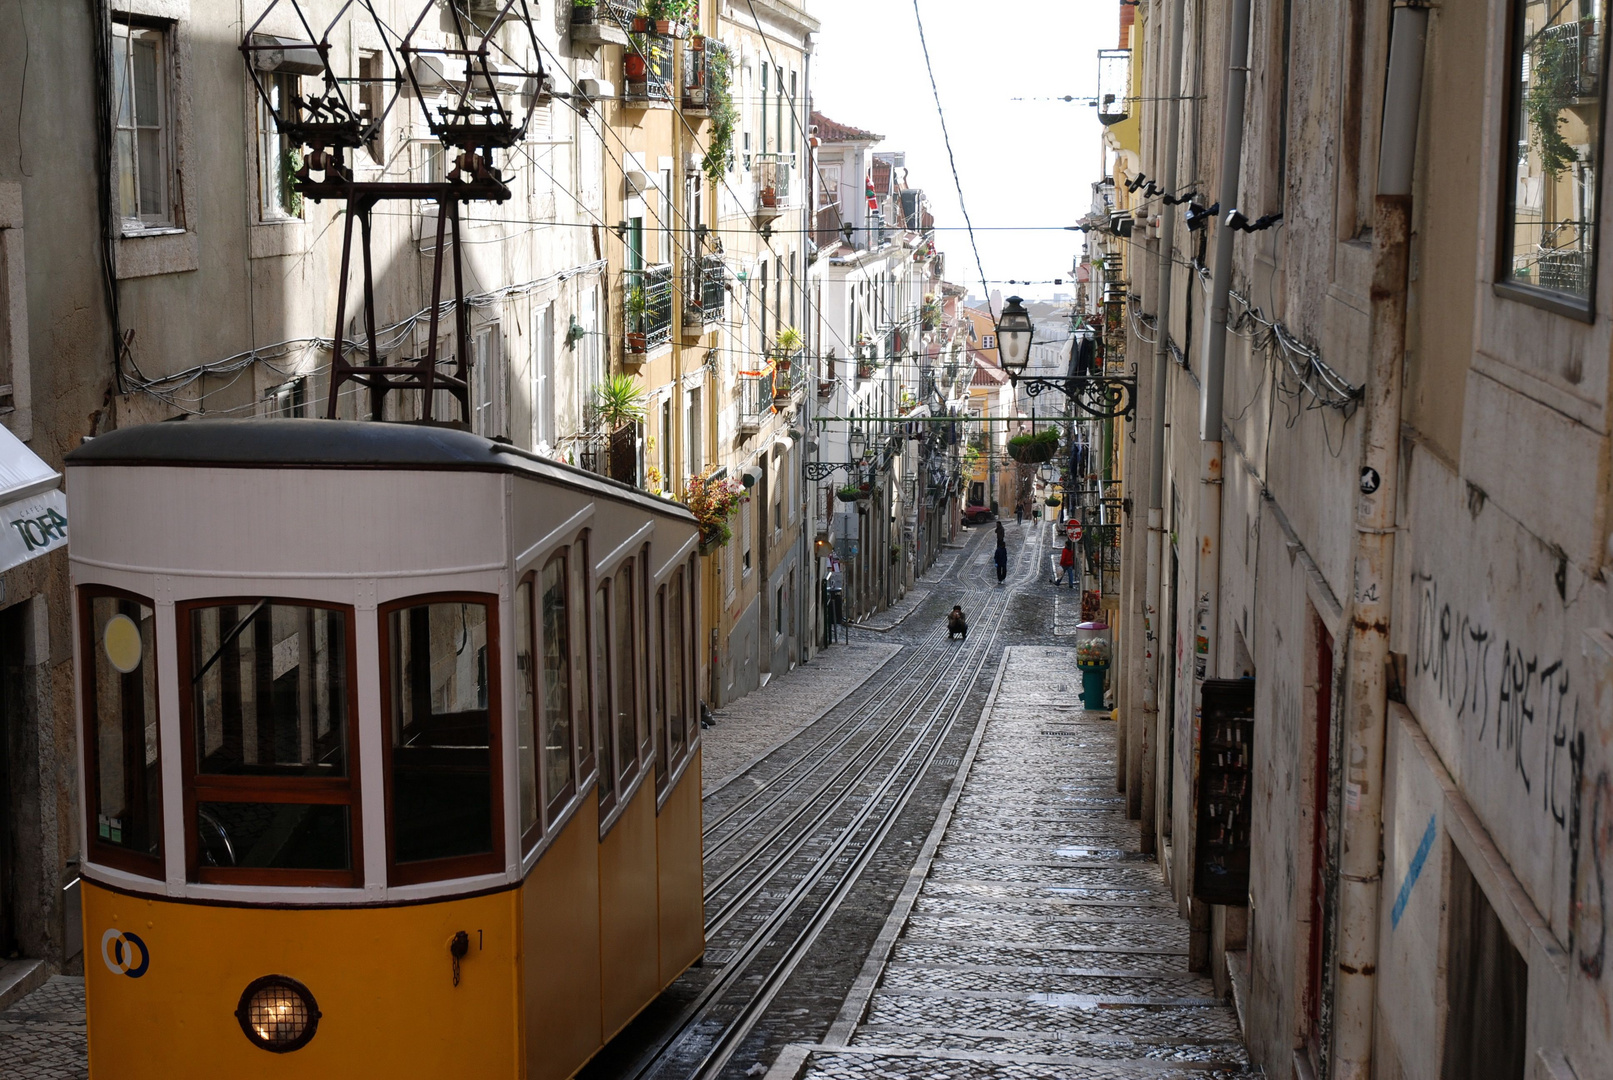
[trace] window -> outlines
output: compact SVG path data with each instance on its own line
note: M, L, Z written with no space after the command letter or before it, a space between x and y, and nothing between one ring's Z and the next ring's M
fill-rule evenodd
M662 585L657 591L655 599L654 622L656 638L650 651L650 684L653 693L654 707L652 722L660 727L661 737L656 740L656 782L658 791L663 789L670 775L670 766L676 764L668 759L672 751L672 741L666 725L669 717L667 697L668 661L667 649L668 639L668 626L667 587Z
M472 341L472 358L471 382L474 431L489 438L508 437L507 385L508 381L502 357L502 338L498 325L494 324L477 331ZM445 412L437 412L438 416L450 415Z
M842 166L838 164L826 165L821 166L819 170L821 178L818 203L820 208L839 204Z
M672 169L665 169L660 172L661 184L660 190L661 214L660 262L670 264L673 260L675 219L675 190Z
M747 498L741 501L739 512L741 523L742 576L748 576L752 568L752 524L753 512L752 501Z
M95 861L153 877L162 877L162 801L153 610L148 600L107 590L83 593L81 613L84 695L90 855Z
M673 576L670 598L668 655L670 684L668 726L674 754L679 757L694 740L693 713L689 703L689 688L692 682L689 649L692 639L686 624L686 572L680 568Z
M541 833L540 798L537 759L537 699L534 685L535 673L533 606L534 579L529 573L519 584L515 598L514 619L517 692L516 747L518 785L518 818L524 852Z
M981 341L981 348L984 350L990 350L995 348L995 334L987 334L982 336Z
M568 558L564 552L552 556L543 568L540 584L542 663L542 756L544 783L551 817L559 811L575 792L575 767L571 661Z
M532 336L533 361L532 394L532 448L546 453L557 445L559 437L557 429L555 398L555 356L554 303L543 304L535 315Z
M386 81L384 76L380 52L372 50L362 50L359 54L359 80L357 110L359 115L366 123L375 125L372 133L365 143L366 151L375 164L385 164L385 139L381 124Z
M613 597L612 628L613 639L615 726L617 775L625 788L637 765L638 730L638 662L636 624L634 605L633 563L629 560L617 573L612 589Z
M302 417L306 415L307 393L307 378L300 376L269 390L266 396L267 415L274 417Z
M588 565L588 542L585 535L573 545L571 596L578 598L574 613L573 632L570 637L574 672L579 676L574 704L577 727L576 738L579 748L579 779L586 779L593 768L597 733L593 721L594 693L588 646L591 639L585 570Z
M114 21L112 27L111 77L113 100L117 181L116 202L126 232L175 226L170 81L170 44L167 28Z
M591 670L594 682L594 721L599 755L598 772L602 815L614 803L615 781L610 682L610 581L600 583L595 593L591 619L591 634L594 644Z
M388 725L387 794L390 816L389 844L390 884L401 884L497 872L503 867L497 695L492 689L499 685L495 598L467 593L388 604L381 612L383 714Z
M660 458L659 467L662 477L663 491L671 491L674 472L673 441L673 403L670 395L662 401L660 412Z
M266 222L301 218L303 210L302 194L296 188L296 171L302 167L301 149L287 136L279 131L275 116L290 113L299 94L300 79L294 74L269 73L263 76L263 88L268 98L258 97L258 126L259 142L258 161L261 217Z
M1596 184L1601 142L1603 83L1600 62L1604 24L1601 0L1515 0L1510 63L1511 142L1507 157L1498 285L1518 296L1532 296L1567 313L1590 316L1597 242Z
M703 470L703 440L702 391L698 386L688 390L686 408L686 437L687 441L686 462L686 472L691 475L699 475Z
M1449 847L1448 960L1447 992L1449 996L1442 1068L1444 1080L1524 1080L1528 1059L1528 966L1462 855L1454 846Z
M357 704L351 690L352 620L350 610L262 598L187 604L179 606L180 670L185 673L181 696L188 829L187 860L191 881L236 883L361 885L358 787L349 768Z

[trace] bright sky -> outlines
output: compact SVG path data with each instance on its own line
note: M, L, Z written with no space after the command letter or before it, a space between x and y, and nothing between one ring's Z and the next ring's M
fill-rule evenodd
M1066 279L1083 240L1081 233L1057 231L998 231L1007 226L1059 226L1072 224L1091 209L1091 184L1101 176L1100 128L1094 107L1084 102L1012 101L1012 97L1089 97L1096 93L1097 50L1117 45L1119 5L1112 0L1013 0L985 6L960 0L917 0L963 190L987 279L1005 295L1045 298L1072 285L1008 285L1005 279ZM822 24L813 61L812 88L816 107L833 120L884 135L876 150L906 151L910 183L924 188L936 211L938 246L946 253L948 278L979 296L981 285L961 213L920 45L912 0L805 0L805 6Z

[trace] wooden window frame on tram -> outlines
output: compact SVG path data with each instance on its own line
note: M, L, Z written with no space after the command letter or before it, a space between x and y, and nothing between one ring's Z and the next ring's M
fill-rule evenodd
M259 595L198 598L175 603L176 668L178 696L186 881L206 884L331 887L362 887L364 883L361 746L358 694L360 680L357 663L356 612L352 605L296 597ZM344 622L347 721L346 774L345 778L293 777L212 776L198 773L193 693L191 616L195 610L228 605L251 605L265 599L271 604L340 612ZM349 809L349 870L202 867L199 862L198 801L344 805Z
M639 551L623 557L608 571L596 572L589 602L603 589L608 597L605 605L606 625L604 629L608 669L600 681L608 690L608 724L596 737L610 740L611 791L600 795L600 838L605 837L652 771L654 760L655 726L648 722L648 737L641 742L637 737L638 726L649 706L646 674L649 660L647 605L645 601L649 544ZM623 760L618 732L618 703L621 690L616 676L618 668L617 632L618 586L625 569L634 593L629 604L633 617L634 659L632 768L624 772L620 767ZM601 762L600 776L605 776L605 762Z
M521 834L521 852L524 859L564 820L586 786L594 756L590 748L585 759L579 752L583 733L592 731L592 717L584 717L579 706L578 680L588 676L586 659L584 672L575 671L573 643L570 639L564 659L569 681L567 706L571 719L570 745L566 748L573 772L567 786L558 792L549 792L544 747L546 695L544 663L547 649L542 608L541 575L556 559L562 563L562 584L565 591L565 616L568 638L577 634L577 612L575 608L574 561L577 557L572 544L559 544L520 577L517 588L530 588L529 632L533 650L532 697L534 732L534 764L539 806L538 820Z
M419 884L504 873L506 868L502 660L500 624L500 599L497 594L474 592L436 592L403 597L378 606L377 612L379 689L381 710L383 795L385 806L387 883L389 887ZM488 700L491 836L491 852L401 863L395 861L392 748L390 734L392 718L391 649L388 621L394 612L436 604L477 604L488 611Z
M158 792L155 820L150 825L158 838L157 855L145 855L100 842L95 829L100 798L98 718L90 715L95 705L94 666L95 630L91 610L92 600L100 598L122 599L141 604L153 612L153 662L158 664L157 720L160 776L162 764L162 725L160 653L156 646L160 610L153 600L131 591L98 584L85 584L78 591L81 656L80 686L82 746L86 786L84 798L87 851L92 862L158 881L164 880L167 851L166 834L165 793Z

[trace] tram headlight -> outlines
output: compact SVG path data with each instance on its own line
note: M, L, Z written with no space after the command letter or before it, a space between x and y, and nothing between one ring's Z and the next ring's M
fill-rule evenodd
M321 1014L312 993L300 982L287 976L270 975L256 979L245 988L235 1014L247 1038L256 1046L275 1053L284 1053L300 1049L314 1037Z

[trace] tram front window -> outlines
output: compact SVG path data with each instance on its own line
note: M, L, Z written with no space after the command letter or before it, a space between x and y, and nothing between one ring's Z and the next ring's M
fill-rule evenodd
M500 813L495 749L498 645L489 600L458 597L388 609L384 623L390 753L391 859L396 883L495 871L503 865L498 853Z
M354 853L358 808L347 755L356 708L351 696L352 611L264 598L180 605L181 670L188 672L182 695L185 707L186 773L194 810L188 858L193 881L294 883L296 878L258 872L293 871L332 872L338 877L307 879L313 883L356 884L358 862Z
M83 609L86 722L91 774L89 806L91 852L97 860L141 873L161 875L161 789L153 610L146 602L120 595L88 595Z
M573 716L571 694L567 558L563 553L549 559L542 574L543 694L543 755L545 783L551 814L555 813L574 792Z

